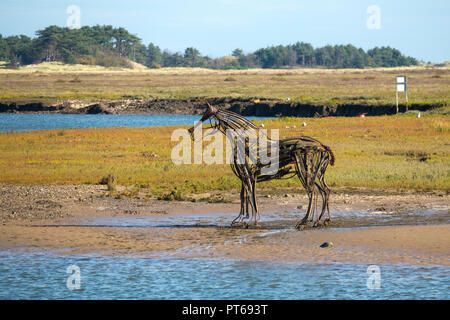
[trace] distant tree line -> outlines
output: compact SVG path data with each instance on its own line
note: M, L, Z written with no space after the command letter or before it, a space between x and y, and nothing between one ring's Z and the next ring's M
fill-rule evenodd
M245 54L242 49L235 49L230 56L215 58L204 56L197 49L192 47L186 48L183 53L164 50L152 43L147 46L142 43L140 39L123 28L115 28L109 25L103 26L96 25L92 27L86 26L79 29L70 29L66 27L50 26L42 30L38 30L34 39L23 35L3 37L0 33L0 61L7 61L11 67L33 63L59 61L70 64L83 64L126 67L131 67L130 61L134 61L152 68L169 67L198 67L218 69L277 68L308 67L344 68L389 67L417 65L418 61L411 57L404 56L399 50L388 47L378 47L365 51L352 45L329 45L315 49L310 43L299 42L285 46L281 45L258 49L254 52Z

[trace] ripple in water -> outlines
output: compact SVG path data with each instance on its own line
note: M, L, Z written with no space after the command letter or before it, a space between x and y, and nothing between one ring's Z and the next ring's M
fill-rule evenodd
M80 256L64 256L40 253L3 252L0 255L0 299L449 299L450 275L447 267L419 267L392 265L381 265L381 289L367 289L367 265L357 264L304 265L287 263L181 259L157 259L126 257ZM70 265L78 265L81 273L81 288L77 290L69 290L66 286L67 279L70 275L65 272Z

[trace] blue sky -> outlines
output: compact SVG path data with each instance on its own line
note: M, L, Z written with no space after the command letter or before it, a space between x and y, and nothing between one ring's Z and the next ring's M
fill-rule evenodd
M81 25L109 24L124 27L141 38L145 44L152 42L164 49L168 49L173 52L182 51L189 46L197 47L202 54L214 57L230 54L233 49L241 48L246 52L271 45L290 44L299 41L310 42L314 47L330 44L352 44L366 50L376 46L389 46L397 48L405 54L426 61L439 62L450 60L450 0L413 1L401 0L394 1L364 0L233 0L133 0L126 1L102 0L53 0L30 1L20 0L0 0L0 33L5 36L20 34L34 36L34 31L50 25L66 26L68 15L66 11L69 5L78 5L81 11ZM371 15L367 13L367 8L375 4L380 10L380 29L369 29L366 24Z

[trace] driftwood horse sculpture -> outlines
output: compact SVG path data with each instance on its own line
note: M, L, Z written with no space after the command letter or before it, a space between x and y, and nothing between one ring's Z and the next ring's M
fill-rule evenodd
M277 160L276 170L264 175L264 168L268 167L268 162L262 163L259 157L254 161L250 161L248 153L255 147L259 153L263 147L249 143L248 135L240 134L232 136L234 146L245 145L245 157L241 158L234 148L231 163L231 167L234 173L242 182L240 197L241 197L241 205L240 214L232 221L232 226L242 225L247 227L251 224L257 225L260 215L256 197L256 182L276 179L286 179L297 176L307 193L309 201L305 216L295 225L298 230L302 229L310 222L313 227L317 227L323 224L325 225L331 221L329 209L329 200L330 190L325 181L325 172L329 164L333 166L335 159L332 150L315 139L306 136L294 137L275 141L267 138L269 145L276 143L277 152L272 154L266 150L272 163ZM249 120L238 114L212 106L208 102L208 106L199 123L209 120L212 128L219 130L230 139L226 131L231 129L235 132L251 132L255 134L260 134L258 127ZM322 203L320 214L318 210L318 195L321 195ZM189 131L193 140L195 127L191 127ZM328 214L328 218L321 222L326 210ZM249 205L253 213L249 218Z

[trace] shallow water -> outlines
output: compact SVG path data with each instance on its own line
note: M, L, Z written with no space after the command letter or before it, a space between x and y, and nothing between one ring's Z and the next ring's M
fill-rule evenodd
M0 299L450 299L450 268L440 266L428 267L405 265L378 265L379 269L380 289L368 289L367 282L372 273L368 273L369 264L320 264L272 262L257 262L241 261L223 257L215 259L206 258L198 259L190 258L191 254L183 255L176 251L157 256L147 255L105 256L100 253L84 255L63 255L39 249L39 251L0 251ZM121 216L80 220L80 226L129 228L130 232L138 228L216 227L227 224L234 215L229 213L176 215L172 216ZM70 275L66 271L72 264L80 268L81 289L71 290L65 285ZM267 213L262 217L262 221L269 224L279 221L289 221L299 213L285 212L283 213ZM279 228L275 230L270 229L257 234L262 236L276 232L290 232L292 228ZM352 217L365 214L361 213L340 212L341 216L349 213Z
M0 113L0 132L38 130L77 128L92 128L115 127L147 127L158 126L181 125L192 125L200 119L201 115L164 115L132 114L110 115L68 114L10 114ZM249 119L261 120L268 119L267 117L249 117Z
M367 265L334 264L324 265L310 265L264 262L247 262L227 260L159 259L125 257L108 257L87 255L67 256L39 253L12 252L4 251L0 253L0 299L449 299L450 277L448 268L440 267L417 267L394 265L380 265L380 289L368 289L367 284ZM66 286L70 273L65 272L70 265L78 265L80 272L80 289L71 290Z
M137 256L133 255L113 257L100 254L80 255L62 255L40 250L32 253L27 252L7 251L0 252L0 299L450 299L450 271L448 267L423 267L399 265L380 265L381 289L368 289L367 284L367 264L318 264L238 261L227 258L213 259L193 259L190 251L185 254L176 250L162 255ZM127 229L131 232L138 228L218 227L228 225L236 213L206 213L185 215L121 216L85 219L74 226L111 227ZM293 227L288 224L299 217L300 211L264 213L261 220L268 230L263 230L256 236L264 236L276 232L291 232ZM69 290L66 285L69 275L66 271L71 264L80 267L81 285L80 290ZM336 218L366 218L371 212L336 212ZM377 214L377 219L389 219L388 215L384 217ZM190 247L178 250L194 250ZM421 214L428 218L433 215ZM246 241L245 235L239 238ZM198 246L198 250L207 250Z
M233 219L237 216L237 212L222 213L217 213L190 214L184 215L149 215L141 216L137 215L111 216L80 220L81 225L104 227L135 228L160 227L228 227ZM450 213L447 207L418 212L398 213L382 213L370 211L356 211L354 210L334 211L332 215L333 221L331 227L389 226L394 225L435 224L450 222ZM261 229L273 229L277 230L292 229L295 225L305 214L304 210L293 209L281 211L262 213L259 222Z

